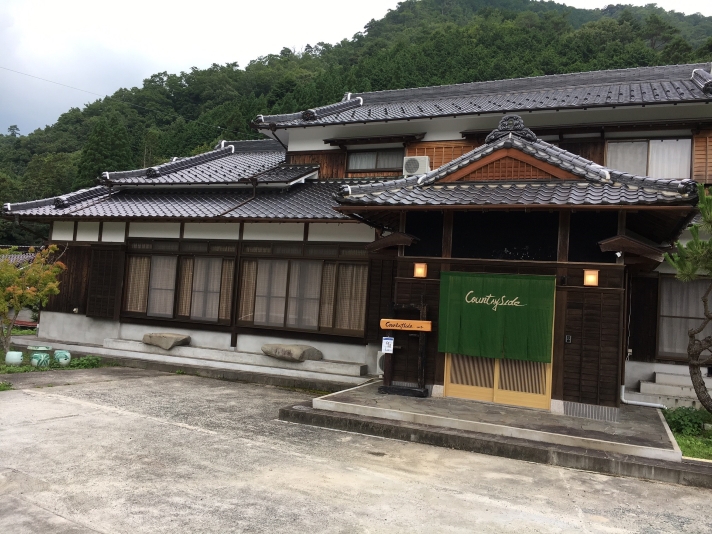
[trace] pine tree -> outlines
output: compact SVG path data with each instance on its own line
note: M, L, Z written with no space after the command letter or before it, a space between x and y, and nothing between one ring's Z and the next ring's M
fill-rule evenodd
M103 116L98 117L90 135L82 150L76 181L74 185L74 189L93 186L96 178L104 172L118 171L130 169L133 165L133 156L131 152L127 130L117 113L112 113L108 119Z

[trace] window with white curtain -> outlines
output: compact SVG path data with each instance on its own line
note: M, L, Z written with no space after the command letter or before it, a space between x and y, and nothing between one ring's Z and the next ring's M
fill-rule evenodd
M255 293L254 324L279 327L284 326L284 318L287 286L288 260L276 260L258 259Z
M173 308L176 276L177 256L152 256L151 261L151 268L148 297L147 315L154 317L173 317Z
M286 324L290 327L312 330L318 330L320 306L320 297L322 282L322 261L295 260L291 262L289 281L289 298Z
M142 252L139 254L129 254L127 261L127 271L124 290L123 313L130 315L229 324L232 315L235 268L235 258L216 254L212 256L197 256L184 254L170 255L163 251L192 252L199 250L208 254L214 252L237 253L236 245L209 244L203 242L201 247L195 247L196 243L188 241L179 241L129 241L129 250Z
M363 152L350 152L348 155L348 163L347 168L349 171L370 170L401 170L403 165L404 153L403 149L388 149L382 150Z
M710 284L710 279L700 279L689 282L683 282L673 277L662 277L660 281L660 302L658 340L658 353L662 356L671 356L678 355L684 358L687 354L688 332L691 328L697 328L703 320L703 305L701 299ZM712 334L712 324L709 324L697 337L701 338Z
M219 311L222 270L223 259L218 257L196 257L194 262L192 288L192 301L190 319L195 320L217 322Z
M606 166L610 168L641 176L649 176L655 178L668 178L673 179L690 178L691 168L691 156L692 144L691 139L653 139L640 141L608 141L607 146Z
M344 335L362 335L365 328L368 266L364 263L358 263L295 259L279 260L257 258L243 260L240 281L239 323L243 324L338 333Z

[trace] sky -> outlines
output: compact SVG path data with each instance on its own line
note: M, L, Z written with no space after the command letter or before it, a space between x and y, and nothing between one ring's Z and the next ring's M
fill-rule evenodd
M360 31L369 20L381 18L398 4L397 0L361 0L354 2L327 0L279 0L215 2L199 2L143 0L123 0L119 2L98 2L94 0L0 0L0 66L88 91L83 92L49 83L0 68L0 133L5 133L10 125L17 125L23 134L54 123L59 115L72 107L80 107L122 87L141 86L142 80L157 72L178 72L236 61L242 67L259 56L279 52L284 46L301 51L306 44L321 42L335 43ZM690 14L697 12L712 17L712 3L708 0L658 0L658 6ZM605 7L611 0L563 0L568 5L584 8ZM629 0L620 3L645 4L650 0Z

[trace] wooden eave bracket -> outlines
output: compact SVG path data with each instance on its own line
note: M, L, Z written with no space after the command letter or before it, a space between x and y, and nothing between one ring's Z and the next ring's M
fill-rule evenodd
M370 252L374 252L385 248L402 245L409 246L414 242L419 241L417 237L400 232L395 232L365 245L365 249Z
M664 251L660 249L624 235L618 235L598 242L602 252L622 252L639 256L658 262L662 262L664 258Z

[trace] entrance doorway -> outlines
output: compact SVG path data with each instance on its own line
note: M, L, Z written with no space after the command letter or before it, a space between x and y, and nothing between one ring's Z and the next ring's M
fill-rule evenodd
M543 409L550 409L552 373L552 365L548 363L507 359L497 359L446 353L444 388L444 396L484 401L519 406Z

